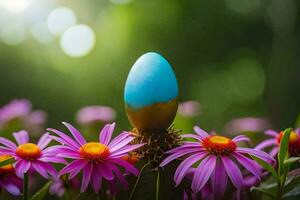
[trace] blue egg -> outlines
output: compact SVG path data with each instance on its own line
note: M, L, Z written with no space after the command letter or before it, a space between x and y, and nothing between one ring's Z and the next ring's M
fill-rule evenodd
M125 86L124 101L130 106L137 109L146 106L154 104L154 103L167 102L177 97L178 95L178 86L176 78L171 66L166 59L159 54L154 52L150 52L141 56L135 63L131 69L128 76Z
M125 85L124 98L128 117L131 124L139 130L146 131L166 130L173 121L177 110L178 104L177 100L178 94L178 86L176 78L172 68L166 59L158 53L150 52L141 56L134 64L130 71Z

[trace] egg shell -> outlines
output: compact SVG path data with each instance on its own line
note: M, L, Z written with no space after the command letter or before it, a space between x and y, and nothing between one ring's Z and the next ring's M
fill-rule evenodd
M177 111L178 105L177 99L178 93L178 86L176 78L171 66L166 59L157 53L150 52L143 55L135 62L129 73L125 86L124 99L126 107L127 115L131 124L139 130L144 131L158 131L167 129L173 121Z

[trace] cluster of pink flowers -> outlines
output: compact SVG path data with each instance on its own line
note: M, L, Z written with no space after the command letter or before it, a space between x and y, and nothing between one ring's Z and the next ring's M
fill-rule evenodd
M115 184L118 182L126 188L128 188L128 184L124 176L123 172L137 176L139 172L128 160L124 159L129 152L133 151L144 144L132 145L128 144L136 138L128 132L123 132L112 139L113 132L115 127L114 123L106 125L99 134L99 141L93 142L86 142L80 132L71 125L67 123L63 123L71 133L72 137L60 131L53 129L47 129L55 134L45 133L36 144L30 142L28 133L25 131L20 131L13 134L17 144L5 138L0 137L0 152L1 158L6 159L11 157L15 159L15 164L0 167L0 186L4 188L12 194L17 195L21 194L21 182L25 173L32 173L36 172L46 179L52 179L56 180L55 184L51 188L53 194L56 190L57 194L61 194L62 190L60 183L57 179L62 175L69 174L68 178L72 179L82 171L82 183L80 191L85 192L90 183L95 193L99 193L103 180L107 181L110 187L109 190L112 195L116 194L117 189ZM65 165L58 173L54 167L49 163L59 163ZM53 139L61 144L48 147L47 146ZM70 164L65 160L71 160Z

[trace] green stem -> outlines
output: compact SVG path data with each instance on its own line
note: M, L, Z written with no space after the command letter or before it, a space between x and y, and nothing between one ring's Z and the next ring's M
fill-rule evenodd
M157 174L156 187L156 200L159 200L159 191L160 187L159 189L160 183L160 172L158 168Z
M132 191L128 200L131 200L135 191L137 187L141 176L143 171L146 167L147 166L151 163L148 163L146 164L142 167L139 175L136 181Z
M24 173L23 182L23 200L28 200L28 173Z

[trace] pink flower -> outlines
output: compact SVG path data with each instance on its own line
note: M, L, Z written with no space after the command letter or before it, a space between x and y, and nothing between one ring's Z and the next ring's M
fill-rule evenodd
M128 184L119 168L122 167L129 173L136 175L140 172L131 164L123 159L121 158L130 152L142 146L144 144L130 145L128 144L135 139L133 136L127 132L122 133L113 139L112 138L113 130L114 132L115 123L106 125L101 131L99 137L99 141L95 142L87 142L76 128L67 123L63 123L72 134L73 138L55 129L47 129L55 133L60 137L52 136L52 138L62 144L57 151L58 156L65 158L69 158L73 160L70 164L66 165L59 173L59 175L68 174L70 179L76 176L81 171L83 172L81 189L80 192L85 192L90 182L95 192L100 190L103 178L109 182L115 184L117 179L127 189Z
M242 166L257 178L260 180L262 171L260 165L250 158L250 155L255 156L267 162L274 162L275 160L269 155L264 152L258 150L242 147L238 147L237 143L244 141L249 141L249 139L242 135L236 137L232 139L222 136L209 134L203 130L196 126L194 129L197 134L190 134L180 135L184 138L192 138L196 140L196 142L183 142L183 144L178 147L168 151L167 154L171 154L159 165L162 167L174 160L181 157L186 156L177 169L174 176L174 180L177 187L192 168L196 164L197 166L193 175L191 188L193 193L197 193L208 183L209 178L211 181L212 194L220 196L225 192L229 178L233 185L238 190L238 194L245 186L243 175L239 166Z
M53 166L49 164L49 162L58 163L65 163L64 159L56 157L52 151L54 147L45 148L50 143L51 139L48 133L45 133L39 140L37 144L31 143L29 141L29 134L23 130L18 132L13 133L14 137L17 142L17 145L6 138L0 137L0 144L5 145L0 148L0 155L8 155L14 157L16 161L15 164L16 175L21 178L23 178L24 174L29 171L35 171L45 178L49 178L49 175L54 176L58 173Z
M0 167L0 189L3 188L7 191L13 195L20 195L21 193L22 184L22 180L15 175L15 170L12 164L10 164ZM11 157L7 155L1 155L0 157L0 161L3 161Z
M270 138L263 141L254 148L260 150L271 147L270 154L273 157L277 155L279 149L279 145L281 141L281 139L283 135L283 131L279 132L277 132L273 130L267 130L264 134L272 138ZM298 129L296 130L291 132L289 142L289 154L292 156L300 156L300 129Z
M82 108L77 112L76 117L77 122L82 125L86 125L97 122L110 122L114 120L116 115L116 113L114 109L108 106L88 106Z
M184 117L193 117L197 116L200 112L200 103L196 101L187 101L180 103L178 109L178 114Z

